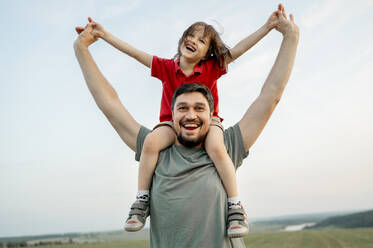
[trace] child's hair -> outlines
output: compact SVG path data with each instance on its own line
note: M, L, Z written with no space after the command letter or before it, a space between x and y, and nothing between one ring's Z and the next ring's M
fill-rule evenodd
M175 56L175 58L180 58L181 54L181 50L180 49L183 42L186 38L190 35L199 27L204 27L204 37L210 37L211 39L209 50L208 50L206 55L206 59L213 59L217 63L220 68L224 68L224 62L228 57L232 58L231 54L228 47L224 43L217 32L212 25L208 25L207 23L203 22L196 22L186 29L183 34L178 43L178 52Z

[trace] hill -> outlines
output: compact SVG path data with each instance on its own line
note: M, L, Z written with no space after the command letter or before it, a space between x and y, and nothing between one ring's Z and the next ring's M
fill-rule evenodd
M284 230L287 226L298 225L308 223L318 223L330 217L341 215L345 215L358 212L360 211L354 211L343 211L325 212L321 213L303 214L281 216L253 219L249 219L250 226L250 230L254 232L268 232Z
M344 215L340 216L330 217L317 223L317 224L311 227L307 227L310 229L319 228L354 228L369 227L373 227L373 210L368 210L370 211L366 211L352 214Z

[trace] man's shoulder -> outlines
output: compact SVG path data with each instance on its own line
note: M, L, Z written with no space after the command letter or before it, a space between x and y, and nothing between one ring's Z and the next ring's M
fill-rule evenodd
M143 144L147 135L152 132L151 131L151 130L144 126L141 126L137 135L136 144L136 149L135 160L138 161L140 160L141 152L142 152Z
M227 140L235 138L237 136L241 136L242 139L241 131L238 123L234 125L229 127L228 128L224 130L224 140Z
M236 168L238 168L242 163L243 159L244 159L248 156L248 152L245 151L241 130L239 125L238 123L228 128L224 131L224 143L226 147L227 151L227 152Z

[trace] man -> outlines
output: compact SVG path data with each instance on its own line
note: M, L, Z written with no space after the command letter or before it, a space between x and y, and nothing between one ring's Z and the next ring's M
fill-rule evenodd
M160 153L156 171L153 178L150 216L151 222L151 247L159 248L176 247L245 247L241 239L228 240L225 233L227 207L225 191L215 168L203 147L204 138L209 129L212 113L210 93L197 84L184 85L176 91L172 105L175 130L178 138L175 144ZM275 28L284 35L279 53L273 66L263 86L260 94L241 119L236 125L225 130L224 137L226 148L236 168L240 166L248 151L260 134L280 99L289 78L294 62L299 36L299 29L294 23L293 16L287 19L284 8L280 4ZM88 46L97 40L92 34L92 27L89 23L85 29L78 27L76 31L80 34L74 44L75 53L80 65L88 87L92 94L98 106L108 119L122 139L136 154L136 159L140 158L143 143L146 136L150 131L136 122L121 103L117 94L98 69L88 50Z

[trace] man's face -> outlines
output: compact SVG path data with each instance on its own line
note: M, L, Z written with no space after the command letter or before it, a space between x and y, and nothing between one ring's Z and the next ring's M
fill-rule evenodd
M183 93L177 97L174 105L173 114L174 126L176 133L178 137L176 144L181 145L188 147L193 147L197 148L202 146L209 129L212 115L210 111L207 99L199 92Z

